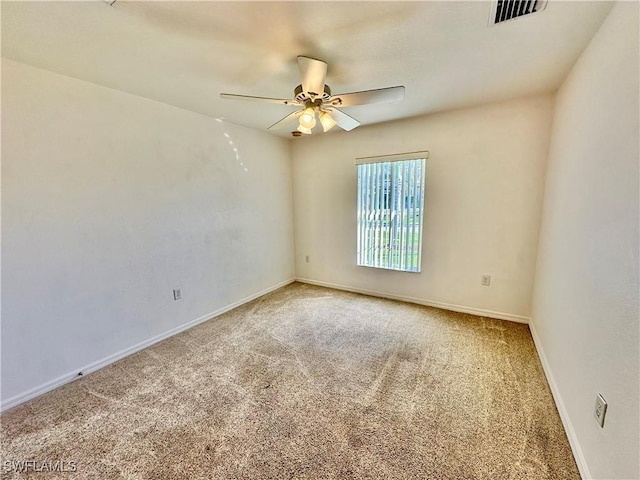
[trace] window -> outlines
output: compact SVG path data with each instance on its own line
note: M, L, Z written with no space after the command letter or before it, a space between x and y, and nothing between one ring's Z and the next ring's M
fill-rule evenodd
M421 266L425 173L425 166L428 152L415 152L408 154L360 158L356 159L358 172L357 229L357 265L412 272L420 272Z

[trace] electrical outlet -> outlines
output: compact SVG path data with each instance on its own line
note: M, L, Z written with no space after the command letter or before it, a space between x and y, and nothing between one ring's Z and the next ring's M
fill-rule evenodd
M183 299L182 298L181 289L174 289L173 292L173 296L175 301Z
M310 263L310 255L306 255L305 257L305 261L306 263Z
M596 420L602 429L604 426L604 421L607 408L607 403L604 399L601 394L597 394L594 413Z
M484 286L490 286L491 280L491 276L489 275L483 275L481 278L481 284Z

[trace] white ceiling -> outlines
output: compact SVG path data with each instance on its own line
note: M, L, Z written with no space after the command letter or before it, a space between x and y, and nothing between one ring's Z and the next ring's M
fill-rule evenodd
M293 98L293 88L300 83L296 55L307 55L325 60L329 65L327 81L335 94L399 85L407 87L404 102L352 107L343 109L364 125L555 90L560 84L610 10L612 2L550 1L544 11L495 26L489 26L490 1L454 2L205 2L130 2L119 0L112 7L100 0L83 2L2 2L2 53L4 57L264 131L274 122L291 112L293 107L219 99L220 92L286 98ZM280 135L290 136L286 128Z

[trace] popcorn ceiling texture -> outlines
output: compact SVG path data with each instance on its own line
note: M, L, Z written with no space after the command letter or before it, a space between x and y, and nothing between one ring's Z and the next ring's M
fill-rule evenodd
M77 473L6 473L2 478L173 479L414 479L580 479L577 468L526 325L492 319L295 283L139 352L101 370L2 414L2 462L24 460L77 462Z

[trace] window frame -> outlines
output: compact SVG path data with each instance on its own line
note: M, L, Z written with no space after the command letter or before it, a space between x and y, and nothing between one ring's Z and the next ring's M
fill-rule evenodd
M355 158L355 164L358 170L357 174L356 245L356 265L365 267L411 273L422 273L422 249L424 237L424 219L426 184L426 168L429 151L417 151L394 154ZM416 164L410 165L411 173L406 169L409 164L403 165L400 173L391 163L421 160L419 177L408 184L405 191L401 181L405 176L416 175ZM370 175L372 170L378 175L385 175L374 180L360 178L364 174ZM411 223L408 217L418 209L419 225L415 227L415 216ZM400 233L400 248L392 246L392 238ZM378 204L374 207L363 208L363 202L371 202L372 198ZM371 245L369 235L372 230L374 238L373 242L378 245L364 249L367 243ZM399 187L402 198L398 208L398 200L394 195ZM407 239L411 233L412 254L409 254ZM399 252L399 262L393 262L394 252ZM399 217L400 226L390 224ZM363 249L370 251L375 248L373 255L365 253ZM416 202L416 188L420 189L419 197ZM418 237L416 250L414 236L417 232ZM385 168L374 164L388 164ZM363 210L369 211L367 220ZM377 194L371 192L375 187ZM370 190L363 191L363 186ZM369 169L361 168L368 165ZM385 225L385 211L387 220Z

